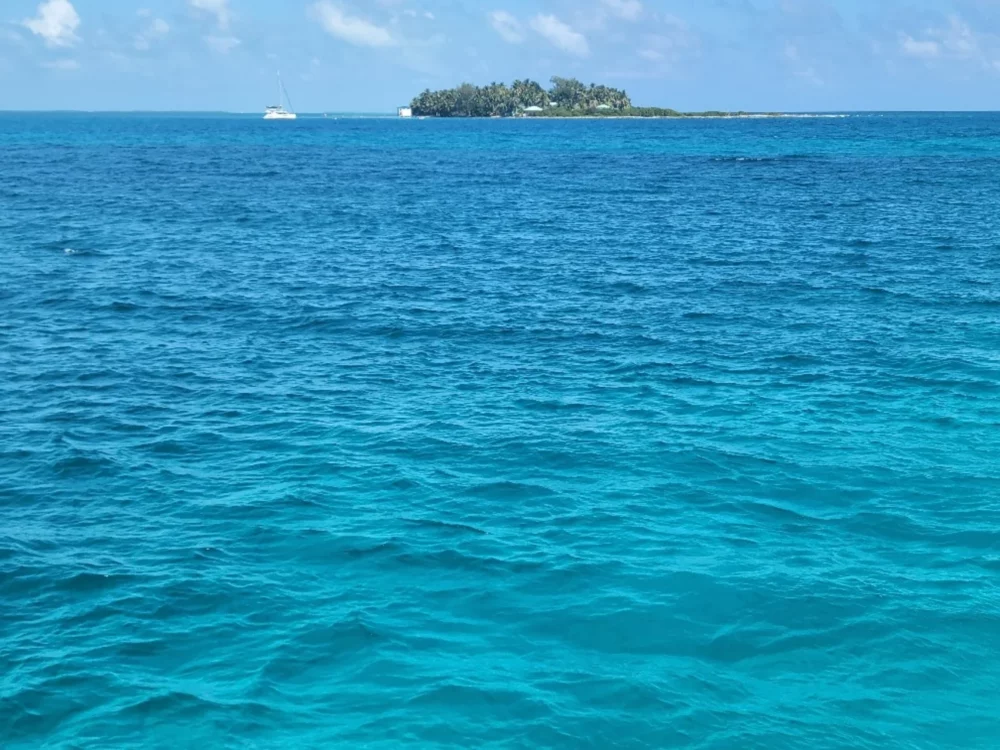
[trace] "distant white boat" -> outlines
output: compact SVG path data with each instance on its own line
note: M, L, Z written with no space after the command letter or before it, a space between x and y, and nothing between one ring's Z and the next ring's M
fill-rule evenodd
M264 118L266 120L293 120L297 119L297 115L292 111L292 106L289 98L281 80L279 72L277 77L279 100L279 104L266 107ZM288 109L285 108L284 103L288 101Z

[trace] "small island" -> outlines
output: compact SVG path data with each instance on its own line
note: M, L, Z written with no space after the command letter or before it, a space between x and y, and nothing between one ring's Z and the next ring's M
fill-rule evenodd
M574 117L647 118L746 117L775 115L756 115L746 112L709 111L705 112L680 112L674 109L654 107L635 107L625 91L598 84L587 85L575 79L555 76L551 80L551 87L547 90L533 80L516 80L509 86L503 83L493 83L481 87L466 82L455 88L436 91L426 90L412 100L409 110L416 117L480 118L503 117L567 118Z

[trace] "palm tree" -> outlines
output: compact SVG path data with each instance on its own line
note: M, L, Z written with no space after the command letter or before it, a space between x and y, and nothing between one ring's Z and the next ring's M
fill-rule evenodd
M509 87L502 83L493 82L481 88L466 82L456 88L437 91L425 90L411 101L411 106L414 114L419 116L466 117L512 116L531 106L545 107L554 101L563 107L590 109L605 105L621 110L631 106L631 102L626 92L601 85L593 84L586 86L576 79L553 77L551 90L547 92L539 83L529 80L517 80Z

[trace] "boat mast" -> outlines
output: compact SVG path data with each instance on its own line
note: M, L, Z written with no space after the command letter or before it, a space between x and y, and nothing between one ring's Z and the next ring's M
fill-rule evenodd
M277 83L279 96L278 101L279 102L278 106L281 107L283 106L282 95L282 89L280 75L280 71L277 71L276 75L277 77Z

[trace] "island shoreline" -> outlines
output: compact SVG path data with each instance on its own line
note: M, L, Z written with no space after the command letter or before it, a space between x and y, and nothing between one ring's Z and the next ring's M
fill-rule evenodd
M533 80L516 80L510 85L494 82L485 86L463 83L454 88L434 91L427 89L412 99L408 106L399 107L397 112L400 117L434 118L533 119L761 119L791 117L835 117L835 114L794 114L779 112L754 112L742 110L712 110L684 112L664 107L635 107L626 91L593 83L586 85L576 79L553 76L548 90Z

